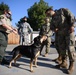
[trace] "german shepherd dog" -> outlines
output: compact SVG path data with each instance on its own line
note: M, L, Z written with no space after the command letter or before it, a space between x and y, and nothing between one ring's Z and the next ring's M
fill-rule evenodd
M12 66L12 63L14 59L14 64L16 64L16 60L20 58L21 56L25 56L29 58L30 58L30 71L33 72L33 66L32 68L33 64L33 60L34 62L34 66L37 67L37 59L40 53L41 46L43 41L44 41L48 38L45 36L38 36L34 38L34 43L33 44L29 46L27 45L28 46L24 45L20 45L16 47L12 50L13 55L11 60L9 64L9 68L13 67Z

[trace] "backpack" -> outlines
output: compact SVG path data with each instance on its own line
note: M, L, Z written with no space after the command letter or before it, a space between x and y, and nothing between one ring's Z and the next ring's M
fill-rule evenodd
M61 15L63 15L67 20L69 25L76 23L75 22L75 17L71 12L71 11L66 8L61 8L57 11L61 13ZM64 19L62 17L62 23Z

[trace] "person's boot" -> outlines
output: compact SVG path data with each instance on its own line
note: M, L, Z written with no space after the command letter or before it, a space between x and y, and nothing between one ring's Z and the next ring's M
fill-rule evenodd
M55 63L61 64L62 62L62 56L60 54L59 57L51 61L57 62Z
M57 68L66 68L66 70L68 66L67 61L64 57L62 60L62 63L58 65L54 66Z
M9 61L4 58L3 59L1 63L1 65L5 65L3 64L9 65Z
M71 74L73 72L74 68L74 62L70 61L69 69L68 70L68 74Z

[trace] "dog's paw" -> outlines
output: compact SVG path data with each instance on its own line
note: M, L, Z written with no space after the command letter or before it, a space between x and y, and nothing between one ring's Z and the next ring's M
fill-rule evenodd
M33 70L29 70L33 73L35 71Z
M36 65L34 65L32 66L37 68L39 66Z
M36 68L39 66L35 65Z
M8 66L8 68L12 68L12 66Z

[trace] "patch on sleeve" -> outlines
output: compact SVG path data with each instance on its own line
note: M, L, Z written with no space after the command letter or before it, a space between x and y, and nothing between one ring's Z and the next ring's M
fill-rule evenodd
M4 17L2 16L0 16L0 19L4 19Z

